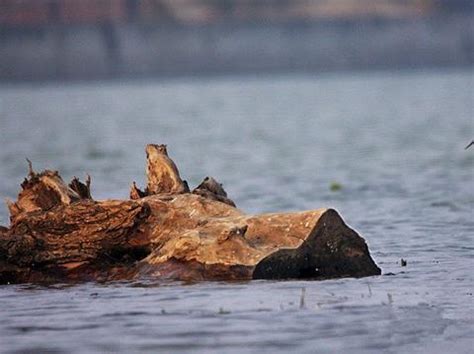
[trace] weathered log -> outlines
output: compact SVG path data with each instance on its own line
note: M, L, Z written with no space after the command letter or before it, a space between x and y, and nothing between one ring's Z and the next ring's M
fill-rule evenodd
M235 207L220 184L208 177L190 194L163 145L147 145L147 187L144 193L133 183L130 201L107 200L95 201L90 198L90 178L85 185L75 179L68 188L57 172L47 171L37 175L30 167L29 178L25 180L17 201L10 203L11 223L10 228L0 228L0 283L81 280L151 279L208 280L305 278L322 279L338 277L358 277L380 274L380 270L371 258L365 241L344 223L335 210L321 209L303 212L247 215Z

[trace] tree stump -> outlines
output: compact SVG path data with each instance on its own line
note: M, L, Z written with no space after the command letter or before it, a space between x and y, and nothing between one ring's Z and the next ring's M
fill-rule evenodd
M208 177L191 192L180 176L177 167L168 155L166 145L151 145L146 146L147 160L147 186L143 192L133 182L130 195L131 200L112 200L96 201L91 198L90 177L83 184L75 177L68 186L56 171L34 172L30 162L29 175L21 185L22 189L16 202L8 201L11 227L0 227L0 283L129 280L137 279L204 280L286 279L291 278L322 279L342 277L359 277L377 275L381 272L370 256L366 243L358 234L346 225L337 212L331 209L320 209L302 212L247 215L238 209L222 187L215 179Z

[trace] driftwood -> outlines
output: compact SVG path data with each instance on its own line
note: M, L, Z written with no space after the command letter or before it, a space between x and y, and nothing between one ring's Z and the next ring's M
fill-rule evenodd
M182 180L164 145L147 145L147 186L143 192L133 183L131 189L131 200L124 201L116 200L94 201L91 196L89 176L84 184L75 178L68 186L56 171L34 172L30 162L29 176L21 185L22 189L16 202L8 201L11 224L9 228L0 227L0 283L91 280L101 281L125 279L224 280L304 278L321 279L340 277L360 277L380 274L380 270L371 258L365 241L345 224L337 212L331 209L321 209L303 212L248 215L237 209L219 182L208 176L191 193L186 182Z

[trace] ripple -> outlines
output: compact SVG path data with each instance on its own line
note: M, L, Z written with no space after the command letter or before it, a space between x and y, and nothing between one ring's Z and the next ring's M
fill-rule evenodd
M201 175L213 174L226 184L241 209L254 212L316 208L325 205L336 208L366 238L375 261L384 269L384 275L362 279L342 279L317 282L305 281L265 281L206 283L161 282L152 279L128 282L6 286L0 286L0 351L13 352L171 352L223 353L234 352L401 352L461 352L472 345L472 269L474 225L472 221L474 193L471 187L474 154L458 151L457 142L471 139L467 127L472 127L472 70L447 73L408 73L270 77L246 80L237 77L139 83L81 84L51 84L37 90L26 87L9 88L0 85L0 95L8 118L2 121L0 159L0 190L14 195L25 173L25 164L18 156L30 156L37 167L60 168L65 177L90 172L96 194L106 197L126 195L131 179L143 175L143 144L167 142L183 174L198 181ZM344 188L337 194L328 190L329 181L340 181ZM300 308L301 288L305 288L305 308ZM7 209L0 209L0 220L8 221ZM408 267L400 268L400 257L408 260ZM216 110L216 102L226 107Z
M102 327L97 324L86 324L88 325L68 326L14 326L6 327L6 329L21 333L40 332L53 332L74 331L89 330L94 329Z

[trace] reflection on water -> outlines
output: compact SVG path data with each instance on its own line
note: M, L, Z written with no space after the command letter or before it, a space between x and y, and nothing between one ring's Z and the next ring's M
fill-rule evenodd
M29 157L37 168L57 168L67 177L91 173L95 198L125 197L132 179L143 185L144 157L143 147L147 142L168 143L168 150L192 186L208 174L218 178L241 209L251 212L310 209L325 206L336 207L350 225L367 239L374 258L385 273L379 277L312 282L304 281L181 284L177 283L132 283L57 285L48 288L29 285L0 287L0 352L167 352L171 351L211 353L246 352L379 352L468 353L474 344L473 295L474 179L474 153L463 148L474 136L473 71L410 73L203 79L149 82L86 83L69 85L9 86L0 87L0 197L14 197L27 168L23 157ZM0 223L7 224L6 208L1 208ZM402 257L408 261L406 268L399 265ZM330 188L336 182L341 188L335 191Z

